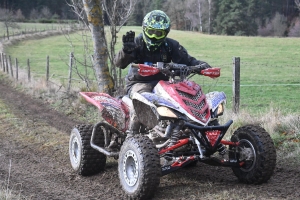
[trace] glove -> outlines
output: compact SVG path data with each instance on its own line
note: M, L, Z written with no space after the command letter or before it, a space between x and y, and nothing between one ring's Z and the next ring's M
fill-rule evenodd
M203 70L208 68L212 68L208 63L204 62L203 62L198 65L196 66L201 70Z
M201 63L195 66L196 70L193 70L196 72L200 74L202 70L210 68L212 68L208 63L204 62L199 62Z
M123 51L127 54L131 54L137 47L134 41L135 37L135 33L134 31L130 31L125 34L127 35L123 35L122 39L123 43Z

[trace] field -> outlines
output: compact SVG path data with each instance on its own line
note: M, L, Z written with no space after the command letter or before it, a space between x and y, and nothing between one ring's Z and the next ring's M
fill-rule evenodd
M199 59L207 62L212 66L221 68L221 77L213 80L206 77L195 77L194 80L202 84L206 92L215 90L224 91L227 95L228 102L227 107L231 109L232 103L232 81L233 57L240 57L241 61L241 108L254 113L263 112L271 106L279 109L286 113L300 113L298 100L300 97L300 65L299 58L300 54L299 49L300 38L273 38L251 37L234 37L211 35L206 35L194 32L187 32L171 30L169 37L176 39L188 50L189 54ZM66 78L68 74L69 53L73 51L76 58L82 61L83 49L82 34L76 33L66 36L56 36L38 40L27 40L8 48L5 52L15 58L17 57L21 66L25 67L29 57L32 69L37 74L43 76L45 73L46 57L50 56L50 72L53 78L62 80ZM119 35L119 38L128 30L133 30L139 33L140 27L124 27ZM88 44L90 50L89 55L92 55L92 43ZM116 49L121 49L121 43L119 39ZM123 76L126 75L127 70L123 70ZM86 36L88 42L91 36Z
M232 114L228 108L222 120L234 119L234 124L228 134L228 138L233 130L246 123L258 123L270 133L276 147L277 155L277 164L274 174L267 183L260 185L250 185L240 183L229 168L214 166L198 163L196 167L186 168L163 177L153 199L165 200L204 199L263 199L300 199L299 178L299 146L300 124L297 98L299 98L299 67L297 63L297 57L292 57L290 62L273 55L275 50L283 43L291 49L283 56L300 55L296 50L298 39L276 38L257 38L213 36L177 31L172 31L170 36L182 40L182 44L187 48L192 55L208 62L212 65L222 68L222 77L213 81L204 77L195 80L201 82L206 90L220 89L226 91L230 107L232 56L240 56L242 61L242 111L237 115ZM77 96L65 96L61 98L54 96L49 96L45 93L32 96L32 88L27 89L12 82L0 71L0 200L17 199L125 199L119 182L117 170L117 161L109 157L104 171L94 176L84 177L75 174L71 168L68 156L68 143L70 131L75 124L91 123L92 121L88 113L95 108L81 103ZM19 59L22 67L26 66L26 59L30 58L33 67L39 73L43 73L46 57L49 54L51 70L62 77L67 75L66 63L72 47L66 45L66 39L63 35L39 40L24 41L8 49L9 54ZM243 57L247 58L247 45L253 48L261 43L266 43L260 47L267 50L262 53L257 52L257 61L250 56L248 61L243 61ZM74 39L75 53L80 55L80 35L73 34ZM255 117L246 110L259 111ZM198 41L189 41L189 37L195 37ZM289 86L293 86L292 91L285 91ZM54 64L50 61L52 57L62 59L54 59ZM272 63L268 63L263 57L270 59ZM287 106L278 109L274 105L279 107L283 104ZM240 50L230 47L235 44ZM254 50L249 51L249 55L255 54ZM283 96L285 92L292 96ZM213 49L210 45L218 47ZM266 114L261 112L267 110ZM247 43L245 46L240 43Z

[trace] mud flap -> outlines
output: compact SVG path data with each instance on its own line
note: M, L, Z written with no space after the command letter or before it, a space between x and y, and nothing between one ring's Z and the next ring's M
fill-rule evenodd
M140 122L149 128L153 128L158 124L159 116L158 112L157 111L157 107L152 103L145 98L145 97L138 93L134 93L132 99L133 105L137 116Z

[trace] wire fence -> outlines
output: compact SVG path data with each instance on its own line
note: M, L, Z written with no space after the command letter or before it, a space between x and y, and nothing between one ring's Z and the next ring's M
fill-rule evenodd
M193 77L193 80L202 85L204 92L217 91L224 91L227 96L227 107L231 108L235 113L240 109L245 109L258 112L271 107L280 109L285 112L300 113L300 66L295 66L287 64L275 66L273 65L262 65L249 62L243 62L242 57L239 63L239 80L234 76L234 72L237 68L235 61L236 58L231 58L231 62L225 63L219 66L214 67L221 67L221 76L216 79L212 79L201 76ZM36 82L39 87L43 85L51 90L67 93L72 92L77 92L81 90L88 90L97 84L94 77L94 71L92 65L91 59L85 59L80 55L74 55L71 53L61 56L48 56L35 60L28 59L22 61L1 53L0 60L0 69L18 81L32 83ZM83 61L87 67L82 67ZM124 71L123 77L126 75L126 71Z
M42 27L33 26L31 27L19 29L11 29L10 27L8 32L3 29L2 30L0 33L0 40L9 40L9 38L14 37L32 34L37 33L42 33L52 31L72 30L81 30L85 27L81 24L69 23L71 24L54 24Z

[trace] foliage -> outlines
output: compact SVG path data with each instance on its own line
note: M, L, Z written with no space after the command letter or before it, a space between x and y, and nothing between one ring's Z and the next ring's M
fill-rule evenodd
M66 2L69 2L69 0L53 0L49 1L37 0L16 0L12 1L4 1L0 2L0 7L8 9L15 10L21 9L22 12L26 19L28 19L31 17L37 17L37 15L33 12L37 13L43 16L39 16L39 17L50 18L52 14L56 13L58 15L63 19L69 19L73 17L74 19L74 16L68 6Z
M256 35L258 26L260 27L258 31L260 35L281 35L281 31L285 28L283 23L277 23L281 26L275 30L271 28L270 19L273 19L277 13L285 17L288 26L287 31L293 28L293 22L300 12L299 5L299 0L286 0L283 4L281 0L242 0L238 1L234 0L153 0L149 1L145 0L139 0L135 6L134 11L127 22L127 25L140 26L145 15L152 10L157 9L165 11L169 16L173 25L172 29L200 31L211 33L233 35ZM54 19L58 20L69 19L77 19L78 17L73 13L68 4L73 1L80 2L82 11L82 0L67 0L63 1L59 0L44 1L40 0L17 0L11 1L5 0L0 3L0 7L11 10L20 16L19 21L42 22L37 19L42 19L46 22L53 22L47 20ZM109 14L104 11L104 18L105 24L110 25L111 22L107 19ZM110 2L109 6L112 7L115 1L106 1ZM128 4L129 1L117 1ZM289 34L285 31L284 36ZM118 18L122 16L116 16ZM272 29L270 34L270 29Z
M299 17L297 18L296 19L291 28L288 35L290 37L300 37L300 19Z
M251 8L253 7L251 3L253 2L244 0L240 1L230 0L220 0L217 5L218 7L217 14L215 22L216 26L215 29L216 33L220 34L231 35L245 35L247 36L252 35L256 35L257 26L255 22L255 19L253 18L254 12Z
M274 17L269 23L267 20L267 25L264 27L260 26L258 30L258 35L263 36L275 36L280 37L285 36L285 35L287 31L287 18L283 15L277 12Z

